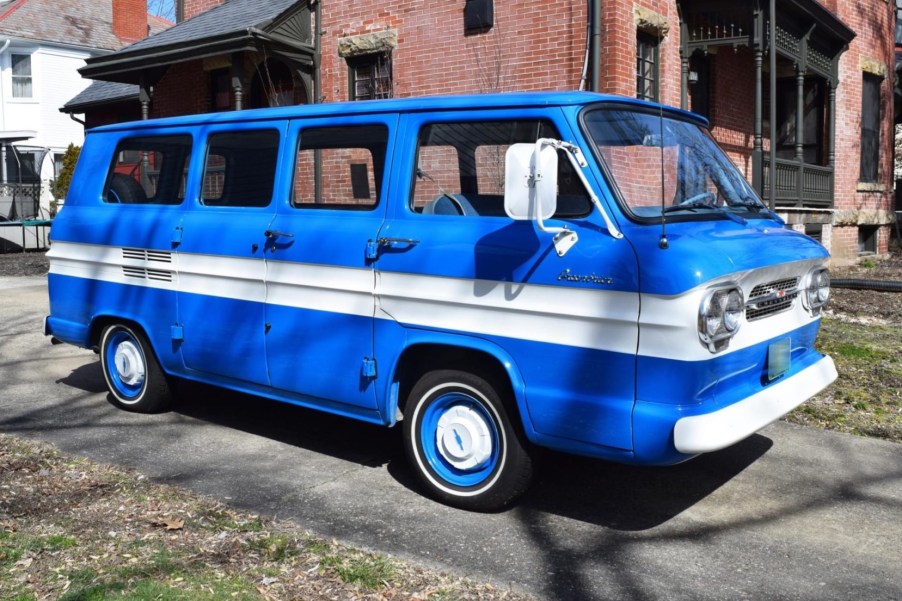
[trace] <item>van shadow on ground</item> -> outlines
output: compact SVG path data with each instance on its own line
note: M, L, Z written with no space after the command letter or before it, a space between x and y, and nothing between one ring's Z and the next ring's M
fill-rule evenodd
M537 457L534 484L517 505L519 511L549 513L620 531L639 531L653 528L674 518L711 494L766 454L774 443L764 435L753 436L722 451L701 456L680 465L665 467L634 467L542 450ZM376 467L386 466L388 473L405 487L420 494L419 489L404 456L400 428L390 429L295 406L192 382L180 382L174 411L178 414L365 466ZM106 390L98 361L75 369L62 383L93 393Z

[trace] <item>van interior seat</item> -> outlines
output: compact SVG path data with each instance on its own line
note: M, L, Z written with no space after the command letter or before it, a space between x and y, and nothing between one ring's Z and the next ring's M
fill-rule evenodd
M114 173L110 181L107 197L108 201L129 204L139 204L147 202L147 196L142 186L132 177L123 173Z
M466 197L461 194L443 194L426 205L423 210L423 214L448 215L454 215L473 216L479 214Z
M450 195L454 197L454 202L445 195L440 196L425 206L423 210L423 214L478 216L505 216L503 196L499 195L468 193L456 193Z

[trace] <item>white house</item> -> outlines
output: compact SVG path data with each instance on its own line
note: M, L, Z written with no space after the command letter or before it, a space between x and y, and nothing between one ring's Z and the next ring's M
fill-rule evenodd
M32 217L48 217L51 197L48 184L58 170L62 156L69 144L82 145L85 129L78 116L61 113L60 108L90 84L77 73L88 58L115 51L173 24L147 13L145 0L0 0L0 223ZM0 228L0 237L9 237L21 244L21 234L3 231L8 228Z

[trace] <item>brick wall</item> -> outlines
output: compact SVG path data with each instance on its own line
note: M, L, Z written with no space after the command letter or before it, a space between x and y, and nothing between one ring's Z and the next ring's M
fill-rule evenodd
M183 4L184 19L186 20L223 3L226 0L181 0Z
M147 5L146 0L112 0L112 24L113 32L123 43L132 43L146 37L148 32Z
M893 26L894 20L893 4L882 0L848 0L834 3L838 16L858 34L840 61L840 84L837 90L837 113L835 205L839 227L834 228L832 253L838 262L850 262L858 256L858 224L874 223L887 220L880 213L892 210L893 178L893 133L892 129L894 54ZM886 117L881 132L881 156L878 186L859 186L861 125L860 121L863 72L882 64L886 73L882 86L883 113ZM883 224L878 234L878 253L887 253L890 225Z
M323 6L322 92L325 102L348 100L348 70L346 60L338 56L338 38L393 30L397 32L397 46L392 52L394 96L408 96L524 90L575 90L579 84L585 49L586 27L586 3L567 0L552 0L540 3L523 0L495 1L494 27L486 33L464 35L463 2L428 2L424 0L405 0L390 3L363 0L356 2L332 3Z
M752 179L752 153L754 146L754 100L755 94L753 52L747 48L738 49L735 53L725 47L716 54L711 55L710 64L710 105L712 132L720 144L749 181Z
M154 87L154 91L151 107L151 117L196 114L210 111L210 81L209 74L204 70L202 61L194 61L185 63L178 63L171 66L163 77Z

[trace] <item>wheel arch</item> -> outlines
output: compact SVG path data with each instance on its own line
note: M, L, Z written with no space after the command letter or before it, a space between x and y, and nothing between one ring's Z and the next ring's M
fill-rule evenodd
M158 347L159 340L153 335L154 331L149 325L138 319L115 314L105 314L94 315L88 330L88 347L98 352L103 332L109 325L118 324L126 326L138 331L146 338L156 359L165 373L170 373L166 363L163 361L164 355Z
M466 337L450 336L420 338L414 335L398 356L393 366L389 382L390 390L386 397L386 415L393 426L403 412L411 389L425 373L439 369L451 369L468 372L481 377L496 388L512 418L516 415L518 419L513 419L515 427L522 428L528 439L534 441L534 432L529 416L525 393L525 385L521 373L512 357L503 349L488 341Z

